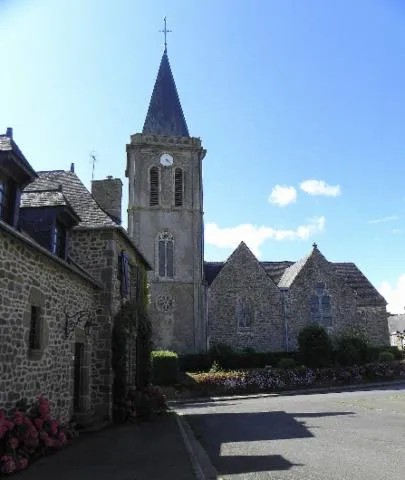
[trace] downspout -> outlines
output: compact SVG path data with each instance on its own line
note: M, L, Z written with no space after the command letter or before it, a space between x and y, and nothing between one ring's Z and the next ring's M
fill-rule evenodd
M287 353L289 350L288 329L287 307L287 301L288 289L286 288L280 288L281 293L282 297L282 305L283 317L284 339L284 348Z

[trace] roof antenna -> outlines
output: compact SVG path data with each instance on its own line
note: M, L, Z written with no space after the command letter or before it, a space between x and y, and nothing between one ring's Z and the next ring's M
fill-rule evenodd
M95 165L97 161L96 154L95 150L89 153L92 164L92 182L94 179Z

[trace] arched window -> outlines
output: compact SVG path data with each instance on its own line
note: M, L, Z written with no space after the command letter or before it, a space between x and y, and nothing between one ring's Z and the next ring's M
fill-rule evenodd
M252 305L249 299L243 298L238 297L236 303L236 314L237 326L238 330L248 330L252 327L253 314L253 310Z
M182 169L180 168L176 168L175 171L175 181L174 179L175 185L174 191L175 199L175 206L177 207L179 206L183 206L184 188L184 173Z
M168 278L173 278L174 274L174 242L173 237L170 233L166 232L159 233L158 246L158 269L159 277Z
M150 206L154 206L159 205L159 168L157 167L153 167L150 169L149 180L150 197L149 202Z
M311 317L312 322L316 323L326 328L327 330L332 327L331 304L331 297L327 293L325 289L325 284L321 283L317 283L315 287L315 293L310 297L309 302Z

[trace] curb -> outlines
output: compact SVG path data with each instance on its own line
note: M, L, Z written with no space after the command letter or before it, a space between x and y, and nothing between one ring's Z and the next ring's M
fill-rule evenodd
M400 380L375 382L371 383L351 384L337 386L308 388L304 389L288 390L278 392L258 394L232 395L222 396L213 396L189 398L168 401L169 405L186 404L214 401L220 401L239 400L257 398L263 398L284 396L303 395L322 393L327 393L362 390L368 390L378 388L382 388L399 385L403 385L405 388L405 378Z
M215 480L219 479L218 473L212 464L206 452L196 438L191 428L186 420L184 419L182 414L173 410L175 414L177 423L194 472L196 480Z

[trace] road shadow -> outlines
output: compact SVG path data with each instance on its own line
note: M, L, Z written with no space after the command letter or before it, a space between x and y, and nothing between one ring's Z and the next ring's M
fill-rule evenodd
M306 427L305 422L296 419L350 415L354 412L288 413L284 411L274 411L272 412L226 413L211 413L203 414L195 413L184 415L195 435L208 454L219 475L243 474L291 469L293 467L302 466L302 464L295 464L280 455L271 455L271 447L269 444L269 452L255 456L254 446L250 446L249 442L267 442L272 440L309 438L314 437L313 433ZM232 455L224 454L224 447L229 449L229 444L237 444L232 446ZM264 446L260 445L260 453ZM252 455L246 453L252 450Z

